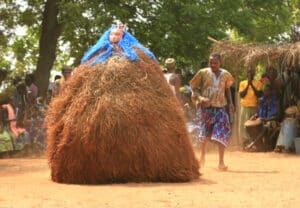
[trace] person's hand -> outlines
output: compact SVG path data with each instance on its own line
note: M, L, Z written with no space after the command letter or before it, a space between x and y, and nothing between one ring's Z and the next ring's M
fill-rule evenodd
M254 87L252 80L253 81L252 79L249 83L248 81L249 85L249 87L250 85L253 89Z
M256 114L252 116L251 115L250 120L256 120L258 117L258 115Z
M199 97L200 102L201 106L206 107L210 107L211 105L211 103L209 99L204 97Z
M190 105L187 103L185 103L183 107L185 111L186 110L190 110Z

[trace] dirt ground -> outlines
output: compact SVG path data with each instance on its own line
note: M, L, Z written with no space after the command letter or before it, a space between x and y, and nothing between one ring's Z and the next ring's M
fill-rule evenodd
M230 169L226 172L220 172L216 169L218 158L217 152L213 150L208 152L206 165L201 171L202 175L199 180L187 183L136 183L105 185L69 185L53 183L50 179L50 171L44 158L8 159L0 159L0 208L23 207L34 207L38 208L49 207L108 207L127 208L170 207L174 208L187 207L270 207L274 208L278 207L300 207L300 156L287 154L267 153L247 153L236 151L232 151L226 152L226 162ZM196 149L197 156L199 157L199 151Z

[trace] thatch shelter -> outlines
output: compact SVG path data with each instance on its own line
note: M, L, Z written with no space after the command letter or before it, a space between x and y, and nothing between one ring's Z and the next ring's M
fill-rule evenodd
M224 65L232 67L236 70L240 68L246 69L252 66L256 66L259 64L265 66L273 66L279 69L283 70L288 68L295 69L300 67L300 42L293 43L279 44L278 45L272 44L241 44L235 43L228 41L223 40L219 41L209 37L209 40L213 41L212 52L216 52L221 54L223 59Z

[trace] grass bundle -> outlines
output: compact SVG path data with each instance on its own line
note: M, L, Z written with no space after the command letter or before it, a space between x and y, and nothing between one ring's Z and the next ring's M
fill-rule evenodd
M193 151L186 127L184 116L179 103L165 80L158 64L139 51L139 62L131 62L126 59L121 59L117 57L111 57L106 64L99 64L92 66L87 63L79 66L72 78L66 83L60 96L52 100L46 119L48 142L47 156L51 170L51 177L53 181L64 183L89 184L129 182L185 182L199 177L199 167Z

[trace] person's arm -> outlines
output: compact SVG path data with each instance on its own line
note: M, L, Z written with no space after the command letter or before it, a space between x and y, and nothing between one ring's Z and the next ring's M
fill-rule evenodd
M181 103L181 99L180 88L180 80L175 74L173 75L172 76L170 80L170 84L172 85L173 89L174 92L179 102Z
M263 98L260 98L258 101L258 109L257 118L262 118L263 114L262 116L263 112Z
M249 81L248 83L244 90L240 91L239 94L241 98L244 98L246 96L248 89L249 85ZM240 87L241 89L241 84Z
M258 117L258 113L254 114L253 116L251 116L249 120L256 120Z
M265 118L260 119L264 121L264 122L273 121L271 120L276 120L276 116L271 116L273 117Z
M227 100L227 104L228 102L229 109L231 113L234 112L234 107L232 99L232 96L230 88L226 88L225 93Z
M227 74L227 78L226 83L225 94L227 101L227 105L228 103L230 113L232 113L236 110L235 109L232 98L231 87L234 83L235 81L231 74L228 71Z
M204 107L209 107L211 104L210 99L202 96L201 95L198 90L197 88L193 88L192 86L192 101L193 99L195 103L196 102L196 106L197 108L199 104L200 105ZM195 101L196 99L197 101Z
M273 121L271 120L277 121L279 117L279 103L277 100L275 105L276 107L276 114L275 114L272 116L267 118L261 119L266 122L269 121Z
M198 107L198 105L201 105L205 107L209 107L211 104L209 99L204 97L202 97L197 88L200 85L201 81L201 73L199 70L198 73L194 76L190 82L190 84L192 91L192 100L196 103L196 107ZM198 101L195 101L196 100Z
M254 85L253 86L253 82L251 82L250 85L252 88L256 96L257 97L261 97L263 94L264 93L260 90L256 89Z
M274 116L273 120L278 120L280 115L280 105L278 99L276 102L276 107L277 111L275 115Z

